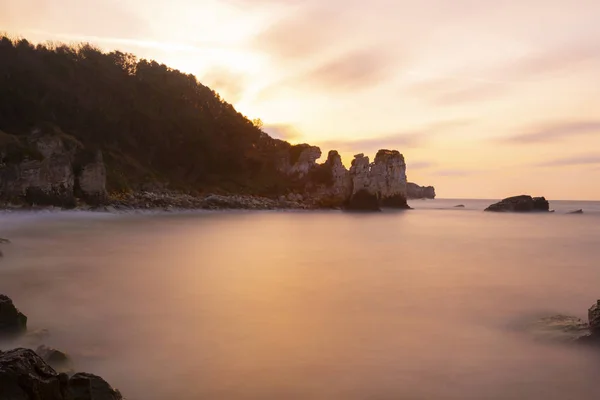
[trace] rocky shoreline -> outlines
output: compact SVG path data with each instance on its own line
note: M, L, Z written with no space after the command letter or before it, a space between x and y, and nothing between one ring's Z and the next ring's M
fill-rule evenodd
M41 345L35 350L20 347L6 351L0 351L0 399L25 400L123 400L121 393L100 377L89 373L75 373L72 369L71 360L66 354L58 350ZM27 334L27 317L19 311L8 296L0 294L0 339L13 340Z

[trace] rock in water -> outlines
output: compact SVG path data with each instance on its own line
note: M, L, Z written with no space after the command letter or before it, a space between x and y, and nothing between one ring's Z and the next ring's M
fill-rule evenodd
M567 213L569 214L583 214L583 210L581 209L577 210L576 210L569 212Z
M104 380L102 378L92 374L86 373L77 373L69 379L68 386L68 400L123 400L122 396L119 391L114 389Z
M411 182L407 182L407 199L435 199L436 195L434 186L420 186Z
M68 383L68 376L65 374L59 374L44 362L34 351L22 348L0 353L0 399L21 400L67 400L66 394Z
M53 348L42 345L36 349L36 353L48 364L57 371L62 372L68 373L72 371L72 362L69 356L63 352Z
M484 211L501 212L529 212L538 211L549 212L549 202L543 197L534 197L527 195L522 195L520 196L516 196L504 199L497 203L491 205Z
M465 208L465 205L460 204L455 206L453 207L455 208Z
M18 310L14 305L12 300L7 295L0 294L0 336L8 336L21 334L26 331L27 317Z
M85 373L79 373L70 378L65 374L59 374L54 369L44 362L42 358L30 349L20 348L5 352L0 352L0 399L13 400L122 400L121 394L100 377Z
M0 244L9 244L11 243L10 240L4 238L0 238Z

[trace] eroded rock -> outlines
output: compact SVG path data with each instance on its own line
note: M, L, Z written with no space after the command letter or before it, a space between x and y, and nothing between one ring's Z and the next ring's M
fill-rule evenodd
M407 182L407 199L435 199L436 195L434 186L420 186L411 182Z

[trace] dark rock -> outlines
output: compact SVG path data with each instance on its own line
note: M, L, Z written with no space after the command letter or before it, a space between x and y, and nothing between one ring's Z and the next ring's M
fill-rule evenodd
M5 352L0 352L0 399L13 400L122 400L121 394L100 377L85 373L79 373L70 378L64 373L58 373L33 351L29 349L20 348Z
M465 205L460 204L455 206L453 207L455 208L465 208Z
M581 209L577 210L576 210L569 212L567 213L569 214L583 214L583 210Z
M72 362L69 356L63 352L53 348L42 345L36 349L36 353L48 364L57 371L62 372L68 372L72 371Z
M377 195L370 193L367 189L362 189L355 193L350 199L346 205L345 209L351 211L380 211L379 200Z
M11 243L10 240L4 238L0 238L0 244L9 244Z
M543 197L538 197L534 198L527 195L522 195L504 199L497 203L491 205L484 211L499 212L532 212L534 211L549 212L549 202Z
M14 336L22 333L26 331L27 317L18 310L14 305L11 299L7 295L0 294L0 336Z
M92 374L86 373L77 373L68 380L68 400L122 400L122 396L119 391L114 389L104 380L102 378Z
M0 352L0 399L13 400L67 400L68 375L63 374L59 374L47 364L32 350L21 348L5 352Z
M400 194L395 194L397 195L389 196L391 197L382 198L380 202L381 203L381 207L391 208L404 209L410 209L410 207L408 206L406 197Z

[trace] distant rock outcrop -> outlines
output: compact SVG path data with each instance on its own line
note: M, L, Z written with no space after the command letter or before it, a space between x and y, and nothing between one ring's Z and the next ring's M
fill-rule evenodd
M406 164L403 156L397 150L379 150L373 163L369 163L369 158L361 154L356 154L349 172L352 185L350 196L346 203L346 208L350 210L373 210L381 207L400 208L408 208L406 190Z
M583 214L583 210L581 209L577 209L579 210L576 210L568 212L568 214Z
M284 170L289 176L299 179L300 190L305 192L304 199L309 199L316 207L337 207L352 210L378 210L382 207L399 208L408 208L407 201L406 164L403 156L397 150L378 150L373 164L365 154L356 154L349 170L345 168L337 151L330 151L324 164L316 164L316 160L321 153L319 149L306 145L301 147L294 150L298 155L289 159L297 161Z
M435 199L436 195L434 186L420 186L411 182L407 182L407 195L408 199Z
M64 133L58 128L50 126L34 129L29 135L19 136L9 135L4 133L0 134L0 198L9 201L24 202L29 204L46 205L54 205L64 207L71 207L75 205L75 194L80 195L88 199L93 198L97 200L106 197L106 175L101 153L97 151L93 157L77 167L76 161L84 151L83 146L77 139Z
M536 211L545 212L549 212L549 202L543 197L534 197L527 195L521 195L504 199L497 203L491 205L484 211L499 212L532 212Z

